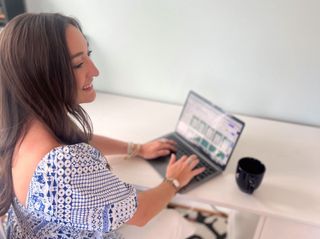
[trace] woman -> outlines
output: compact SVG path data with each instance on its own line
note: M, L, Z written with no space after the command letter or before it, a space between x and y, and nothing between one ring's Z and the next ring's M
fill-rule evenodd
M91 102L95 99L95 92L92 85L93 78L100 74L90 58L91 51L78 23L74 19L58 14L24 14L12 19L0 33L1 124L0 155L0 217L9 210L9 218L7 234L9 238L114 238L120 235L116 232L124 224L144 226L165 207L179 189L185 185L196 175L202 172L204 168L194 169L199 160L194 156L185 156L178 160L172 155L166 172L167 179L155 188L139 193L130 185L123 182L114 175L103 155L127 153L131 156L138 156L148 159L166 155L175 150L174 142L168 140L156 141L141 145L129 144L101 136L93 135L90 119L79 104Z

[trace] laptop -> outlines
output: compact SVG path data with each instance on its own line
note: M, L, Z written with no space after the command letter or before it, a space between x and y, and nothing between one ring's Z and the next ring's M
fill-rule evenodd
M184 193L211 179L224 171L230 159L245 125L244 122L232 115L227 113L222 109L193 91L190 91L187 98L176 126L175 131L162 137L174 140L177 144L177 150L176 154L177 160L183 155L187 155L196 154L200 161L196 167L206 166L206 170L192 179L189 183L178 192ZM165 177L167 166L171 155L148 161L156 170L159 174Z

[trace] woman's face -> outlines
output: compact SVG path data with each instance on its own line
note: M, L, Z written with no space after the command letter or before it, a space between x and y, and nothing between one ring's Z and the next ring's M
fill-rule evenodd
M74 26L71 25L66 28L66 38L67 44L71 58L71 62L73 69L74 75L76 80L77 96L76 100L78 104L91 102L96 98L96 93L93 87L92 83L94 77L100 75L98 70L90 58L90 52L88 48L88 44L86 40L80 31Z

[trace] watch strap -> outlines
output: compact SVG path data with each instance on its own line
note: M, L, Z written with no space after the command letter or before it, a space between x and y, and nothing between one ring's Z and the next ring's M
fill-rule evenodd
M175 190L177 193L180 189L180 184L178 180L177 179L169 178L166 177L164 180L164 182L168 182Z

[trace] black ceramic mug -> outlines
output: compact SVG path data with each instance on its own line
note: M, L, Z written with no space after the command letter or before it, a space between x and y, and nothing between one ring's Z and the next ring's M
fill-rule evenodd
M254 190L258 188L262 181L264 174L266 170L265 166L258 160L254 158L246 157L245 158L241 158L238 162L237 168L236 171L236 181L241 191L245 192L246 193L251 194L255 191Z

